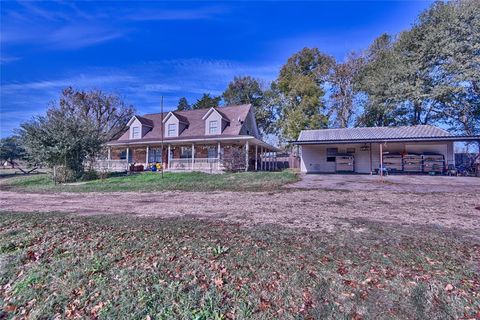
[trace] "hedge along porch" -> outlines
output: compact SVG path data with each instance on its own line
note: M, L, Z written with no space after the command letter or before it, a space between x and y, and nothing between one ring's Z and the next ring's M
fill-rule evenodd
M110 168L127 169L131 164L142 165L146 168L155 163L161 163L165 170L174 171L180 170L199 171L206 171L243 170L247 171L276 170L275 166L270 164L276 155L277 149L255 138L246 138L248 139L222 140L187 142L173 142L164 143L162 151L161 143L117 145L112 145L108 146L108 161Z

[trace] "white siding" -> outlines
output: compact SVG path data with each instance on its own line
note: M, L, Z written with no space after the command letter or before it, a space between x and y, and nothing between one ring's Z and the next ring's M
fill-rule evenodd
M143 136L143 127L141 123L138 119L135 119L132 123L129 128L129 139L134 139L133 136L133 128L136 127L140 128L140 131L141 137L138 138L142 138Z
M178 119L174 116L172 114L167 120L164 125L164 135L165 137L169 137L168 132L169 124L175 124L176 126L176 131L174 136L178 136L179 134L179 123Z
M213 111L205 120L205 135L210 135L209 130L209 122L212 121L217 121L218 127L218 132L212 135L216 135L221 134L225 125L224 121L222 119L221 115L217 112Z
M327 173L335 172L335 163L326 161L327 155L326 148L337 148L339 153L346 153L347 148L355 148L355 172L360 173L368 173L380 167L380 144L372 142L370 150L370 143L366 144L339 144L317 145L307 145L301 146L301 172L323 172ZM443 154L447 164L454 163L453 142L410 142L406 143L389 143L383 144L383 152L398 153L408 152L417 153L429 152ZM369 146L369 151L360 151L361 146Z
M260 139L260 135L253 110L251 107L244 121L240 134L246 135L250 135Z
M362 173L370 173L370 151L360 151L361 147L365 144L338 144L336 145L322 145L302 146L301 149L302 154L301 161L301 168L302 172L318 172L331 173L335 172L335 162L327 162L327 148L337 148L339 153L346 153L347 148L355 148L354 158L355 156L355 172Z

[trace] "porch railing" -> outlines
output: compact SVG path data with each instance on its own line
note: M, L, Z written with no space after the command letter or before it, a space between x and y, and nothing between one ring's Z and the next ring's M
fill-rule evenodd
M94 169L98 171L117 172L126 171L128 168L128 164L127 160L97 160L94 165Z
M203 170L203 171L207 170L213 171L221 169L222 164L221 159L215 158L193 158L195 159L187 158L175 158L169 160L169 164L168 168L174 170Z

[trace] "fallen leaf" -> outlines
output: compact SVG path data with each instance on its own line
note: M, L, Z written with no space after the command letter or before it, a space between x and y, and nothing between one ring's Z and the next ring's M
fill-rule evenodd
M450 292L454 289L453 285L449 284L448 283L445 287L445 291Z
M223 285L224 283L222 278L220 277L218 277L214 279L214 281L215 285L219 288L223 287Z
M260 297L260 305L259 309L262 311L264 311L270 308L271 306L271 302L267 299L263 297Z

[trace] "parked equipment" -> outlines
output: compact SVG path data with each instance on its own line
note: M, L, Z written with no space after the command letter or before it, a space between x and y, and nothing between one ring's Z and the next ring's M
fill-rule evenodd
M423 161L423 172L427 172L431 174L442 173L443 173L445 167L445 163L444 156L440 154L436 154L424 153L423 155L422 153Z
M354 172L354 156L349 154L339 155L341 154L337 155L336 155L335 159L336 165L336 172Z
M384 154L383 157L383 166L388 170L391 172L400 172L403 170L402 159L402 155L398 153L396 154Z
M406 172L422 172L423 170L422 160L422 156L418 154L406 154L404 155L403 156L403 170Z

